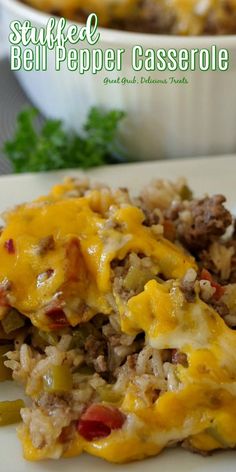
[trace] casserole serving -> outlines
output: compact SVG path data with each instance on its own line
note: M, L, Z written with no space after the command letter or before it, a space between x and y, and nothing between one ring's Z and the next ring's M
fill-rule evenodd
M88 180L69 180L53 188L49 195L19 206L5 214L0 240L1 326L1 345L5 347L5 362L1 357L1 372L8 376L2 364L13 372L13 378L22 384L32 403L21 410L23 425L18 428L26 459L33 460L79 455L83 450L113 462L125 462L157 454L164 448L178 444L202 453L235 447L235 327L236 323L235 304L235 219L225 207L223 195L196 199L182 178L176 184L158 180L145 187L138 197L131 197L127 189L111 190L103 185L89 185ZM1 421L9 421L9 409L0 403Z

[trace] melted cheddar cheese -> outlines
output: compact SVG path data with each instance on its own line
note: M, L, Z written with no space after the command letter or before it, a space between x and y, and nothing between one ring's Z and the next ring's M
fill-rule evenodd
M33 445L26 426L20 428L19 435L22 441L25 459L32 460L78 455L84 451L112 462L125 462L155 455L171 443L187 440L190 447L208 451L220 448L234 448L236 444L236 332L229 328L218 314L197 296L195 302L188 303L180 289L180 280L189 268L196 268L195 261L181 249L156 234L151 227L143 226L144 216L140 209L127 203L119 204L114 193L108 191L105 196L98 190L90 191L83 197L66 197L66 193L73 190L73 184L69 182L62 186L56 186L49 196L41 198L31 204L22 205L5 215L6 225L0 237L0 284L10 283L9 304L31 319L32 323L44 329L51 329L44 309L58 299L72 327L100 312L109 315L112 311L107 295L114 295L120 318L122 332L135 336L144 331L146 338L146 344L157 350L177 349L186 355L187 365L177 364L175 371L176 383L158 397L151 405L147 405L141 393L142 387L131 378L118 406L127 418L122 429L112 431L108 437L97 440L87 441L76 432L66 451L59 442L52 448L43 447L37 450ZM131 252L141 253L152 258L167 281L162 283L154 279L147 282L143 290L125 302L118 293L113 293L111 262L115 259L122 260ZM45 252L40 251L42 240L49 236L53 236L54 246ZM14 251L7 250L9 239L13 244ZM52 270L50 278L43 278L40 274L46 274Z
M6 225L0 237L0 284L10 283L9 302L11 306L30 318L35 325L44 329L50 329L50 324L45 312L55 305L63 309L70 324L74 326L80 322L88 320L98 312L111 314L111 307L106 299L111 290L111 260L122 259L131 251L143 253L156 261L160 270L167 278L183 276L188 268L196 266L194 260L173 244L163 238L157 238L152 229L143 226L144 215L138 208L130 205L120 207L116 204L114 196L108 194L105 203L101 201L101 193L95 190L86 197L64 198L64 193L69 190L68 185L55 187L49 197L42 198L31 204L22 205L5 215ZM43 246L48 237L53 238L53 248ZM7 241L12 241L14 248L13 253L7 250ZM111 210L113 214L109 217L105 216Z
M178 286L178 282L169 282L163 285L151 280L145 287L145 291L129 300L126 313L122 315L123 330L127 332L144 330L151 346L160 349L177 347L181 351L187 355L188 367L178 364L177 375L180 385L178 391L169 391L160 396L152 408L147 409L142 401L138 401L138 392L132 384L126 394L123 405L124 410L134 413L150 427L152 431L151 438L155 437L159 446L166 446L171 441L188 438L191 446L206 451L227 447L235 447L236 441L236 431L234 426L236 417L236 333L228 327L219 315L211 308L199 299L194 303L187 303L184 298Z
M236 332L227 327L224 322L216 312L199 299L194 303L187 303L179 289L177 283L173 282L163 285L151 280L146 286L144 292L132 298L127 305L126 319L123 314L123 331L127 332L144 330L151 346L161 349L177 347L188 356L188 368L179 364L177 374L180 385L178 390L169 391L160 396L152 407L147 407L140 397L138 388L131 382L125 394L122 406L122 410L137 419L134 433L131 426L129 432L129 424L123 436L117 433L105 440L83 445L83 449L91 453L105 458L110 461L121 462L156 454L171 442L189 438L189 444L204 451L209 451L220 448L234 448L236 444L236 432L235 428L236 410ZM124 442L129 446L124 448Z
M161 349L171 348L177 345L187 356L189 367L178 365L177 374L180 388L168 391L160 396L151 407L147 407L136 384L132 380L124 395L121 409L129 419L121 431L115 431L107 438L89 442L76 434L64 456L71 457L79 454L84 451L112 462L125 462L139 459L157 454L170 443L188 439L189 446L205 451L223 448L234 448L236 444L236 332L227 327L224 322L216 312L198 298L195 303L187 303L180 292L177 282L169 282L163 285L151 280L146 286L144 292L130 299L125 314L122 314L123 328L125 332L138 332L144 330L151 346ZM25 459L32 460L55 456L55 452L46 449L38 451L34 448L26 431L21 431L20 435L23 442Z

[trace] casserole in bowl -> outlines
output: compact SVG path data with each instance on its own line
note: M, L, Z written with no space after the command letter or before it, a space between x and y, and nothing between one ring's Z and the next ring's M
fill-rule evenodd
M230 0L141 0L102 0L69 0L66 2L59 0L25 0L25 3L30 5L38 9L77 21L84 22L90 13L96 13L99 18L100 26L133 31L138 31L144 33L169 34L195 35L204 34L236 34L236 0Z
M28 72L21 70L16 73L21 84L33 102L45 115L63 119L66 125L75 129L80 129L90 106L97 105L106 108L118 108L127 111L127 118L122 131L123 142L134 159L151 159L206 155L235 152L236 147L235 124L236 118L236 92L235 88L236 66L236 35L192 36L179 36L167 34L148 34L101 28L99 46L103 50L110 48L124 48L125 52L122 72L101 72L96 75L88 72L83 75L68 70L65 62L59 72L55 71L53 51L49 54L47 71L34 71ZM230 50L230 69L224 72L215 71L161 72L136 72L132 69L131 60L132 48L136 45L141 45L144 49L151 48L177 49L185 48L210 49L213 45ZM30 7L16 0L5 0L3 4L3 23L6 39L9 34L9 25L11 21L18 19L22 21L29 20L38 27L45 27L50 15ZM80 43L75 48L87 47ZM116 82L120 77L120 83Z

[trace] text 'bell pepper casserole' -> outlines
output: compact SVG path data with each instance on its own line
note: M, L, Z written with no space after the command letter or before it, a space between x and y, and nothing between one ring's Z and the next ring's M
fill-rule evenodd
M28 400L25 406L22 400L0 403L0 425L9 424L23 418L18 430L26 460L77 456L84 451L112 462L126 462L155 455L167 447L178 445L205 454L218 449L236 448L236 264L236 223L224 205L225 199L221 194L196 200L183 179L175 183L157 180L145 188L138 197L131 196L126 188L112 190L104 186L92 185L85 179L68 179L63 184L55 186L49 195L27 204L20 205L3 215L5 225L0 230L0 380L11 378L23 385Z

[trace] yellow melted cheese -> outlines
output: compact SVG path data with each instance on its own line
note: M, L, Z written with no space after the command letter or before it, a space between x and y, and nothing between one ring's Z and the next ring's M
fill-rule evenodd
M157 454L170 443L187 439L191 447L208 451L219 448L234 448L236 443L236 332L230 329L213 309L197 298L195 303L187 303L179 287L179 280L189 267L196 267L195 262L180 249L164 239L156 236L151 229L143 226L144 215L138 208L127 204L121 206L117 203L114 195L108 192L105 199L99 190L91 192L85 197L66 198L64 193L74 189L69 184L55 187L50 195L31 204L21 206L5 215L6 226L0 238L0 284L7 280L11 283L10 301L13 306L32 319L33 323L44 328L48 328L44 309L59 292L68 318L72 326L102 311L108 314L112 311L105 297L112 292L110 263L114 258L122 259L131 251L140 252L153 258L166 278L173 279L163 284L151 279L145 286L143 292L131 298L126 304L115 294L120 313L122 332L135 335L144 330L148 345L158 349L178 349L187 355L188 367L178 364L175 374L179 384L178 388L169 386L169 390L158 398L152 406L147 407L137 384L131 380L124 394L120 408L128 418L122 430L112 432L109 437L88 443L77 434L65 452L60 442L52 449L34 449L27 430L24 426L20 432L25 459L36 460L63 455L68 458L85 451L113 462L125 462ZM50 235L54 237L56 247L45 254L38 254L41 239ZM53 276L39 285L39 275L52 268ZM15 253L9 253L4 245L10 238L14 241ZM81 312L78 308L81 302L86 308Z
M236 441L236 332L227 327L224 322L214 310L197 298L195 303L187 303L180 292L177 281L160 284L155 281L149 281L145 287L144 292L130 299L125 314L122 310L123 331L135 333L144 330L150 345L159 349L178 347L188 357L188 368L178 364L176 374L180 386L176 389L170 390L160 396L151 407L147 407L136 384L131 380L125 393L121 408L128 419L121 431L113 431L109 437L95 441L87 442L77 434L64 455L66 457L77 455L84 451L103 458L111 462L126 462L157 454L170 443L188 439L190 447L208 451L220 448L235 448ZM28 433L24 430L21 434L25 458L29 460L38 460L39 458L52 457L53 451L45 450L37 451L32 445Z
M125 395L121 409L132 418L134 414L137 420L134 429L127 427L123 433L116 433L103 440L83 444L83 450L113 462L123 462L156 454L173 441L180 441L188 438L191 447L209 451L220 448L234 448L236 444L236 332L227 327L224 322L216 312L199 299L190 304L185 301L176 282L170 282L163 285L151 280L146 286L144 292L132 298L128 303L126 314L122 314L123 331L132 333L144 330L150 345L161 349L178 347L188 357L188 368L178 364L177 375L180 385L177 390L169 391L161 395L152 407L147 407L136 384L131 381ZM127 448L123 447L125 443L129 444ZM81 443L77 438L77 444Z
M182 277L188 268L196 266L193 259L167 240L157 237L150 228L143 226L144 214L136 207L127 205L120 208L116 203L113 196L109 192L104 203L100 191L91 192L87 197L75 198L64 198L64 192L69 190L68 185L55 187L49 197L42 198L31 204L22 205L5 215L6 225L0 237L0 285L8 281L12 284L9 299L10 304L24 315L29 316L34 324L45 329L49 328L49 323L44 310L58 300L72 326L89 319L98 312L110 315L111 308L107 301L107 295L111 293L111 261L116 258L123 260L130 251L143 253L156 261L161 272L168 278ZM40 254L40 244L47 236L52 236L55 242L55 248ZM5 247L9 240L13 241L15 252L10 254ZM113 210L110 220L106 215L111 207ZM52 273L47 277L48 270Z

